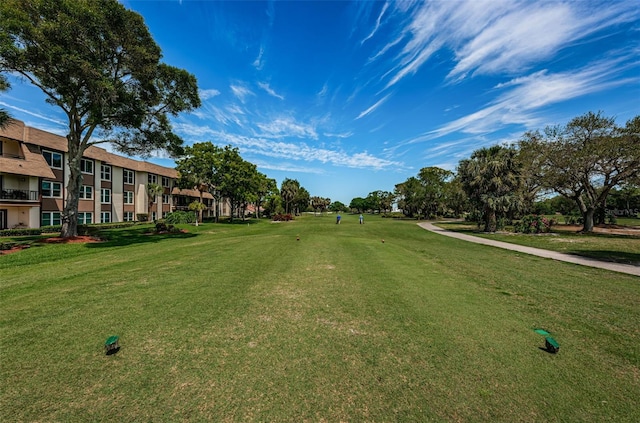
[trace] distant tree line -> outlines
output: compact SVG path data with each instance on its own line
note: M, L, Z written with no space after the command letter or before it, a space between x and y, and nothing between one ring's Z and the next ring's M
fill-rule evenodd
M515 144L484 147L473 152L470 157L460 161L455 172L435 167L425 167L404 182L396 184L393 192L376 190L363 197L353 198L348 206L325 197L313 196L295 179L284 178L279 188L274 180L257 171L256 166L241 157L237 148L216 146L210 142L198 143L184 149L184 155L176 162L181 186L211 193L218 200L229 199L233 216L244 216L247 205L255 205L257 216L290 215L294 216L304 212L324 213L328 211L387 214L396 207L402 215L411 218L464 217L477 222L486 232L492 232L528 214L554 214L573 215L586 232L592 231L594 224L605 223L607 208L625 211L640 210L640 115L633 118L623 127L617 126L613 118L590 112L573 119L564 126L547 127L542 131L527 131Z

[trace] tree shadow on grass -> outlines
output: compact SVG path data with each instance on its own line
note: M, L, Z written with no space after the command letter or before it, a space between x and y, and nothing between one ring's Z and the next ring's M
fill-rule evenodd
M640 265L640 254L627 252L604 250L576 250L572 251L568 251L565 253L580 257L592 259L604 262L616 263L634 265Z
M104 242L94 243L87 244L87 248L103 248L118 247L139 244L158 243L166 240L192 238L199 235L187 232L169 233L156 233L147 228L142 228L138 229L115 230L103 231L96 235L105 240Z
M254 225L260 222L260 220L257 220L253 218L249 219L242 220L241 218L234 218L232 222L229 218L220 218L219 222L216 224L221 225ZM265 221L268 219L260 219ZM204 222L207 223L207 221Z

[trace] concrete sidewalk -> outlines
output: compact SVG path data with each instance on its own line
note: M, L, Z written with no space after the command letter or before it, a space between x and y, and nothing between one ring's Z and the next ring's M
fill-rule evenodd
M605 262L593 259L562 253L498 241L491 240L460 233L445 230L436 226L429 222L425 222L417 224L421 227L432 232L451 237L471 242L505 249L552 259L587 266L599 268L627 274L640 276L640 266L616 263Z

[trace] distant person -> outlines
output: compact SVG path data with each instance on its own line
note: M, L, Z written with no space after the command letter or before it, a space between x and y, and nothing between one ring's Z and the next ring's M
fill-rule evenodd
M341 214L340 216L339 212L336 218L336 224L340 224L341 218Z
M360 224L364 224L364 219L362 214L360 214L359 217L359 222Z

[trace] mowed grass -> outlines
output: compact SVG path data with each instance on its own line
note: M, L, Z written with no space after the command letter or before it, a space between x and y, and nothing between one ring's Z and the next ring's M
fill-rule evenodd
M110 231L108 243L40 246L0 258L0 415L7 421L243 421L315 422L320 421L599 421L634 422L640 418L640 278L548 260L456 240L425 231L414 223L367 216L365 226L348 214L338 226L333 217L302 217L291 223L206 224L180 235L143 236L141 228ZM542 350L544 338L532 330L544 327L562 346L555 356ZM107 357L102 346L109 335L120 335L121 350Z
M622 235L597 233L591 234L585 234L566 229L563 225L554 226L551 233L537 235L516 233L480 233L475 223L452 221L441 221L436 224L445 229L489 239L576 255L600 260L640 266L640 230L637 235Z

